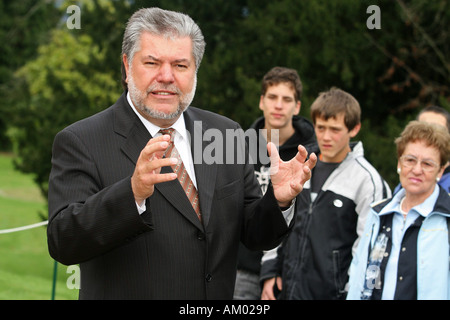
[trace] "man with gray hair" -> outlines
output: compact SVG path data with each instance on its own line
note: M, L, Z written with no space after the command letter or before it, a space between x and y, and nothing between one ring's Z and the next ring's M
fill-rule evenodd
M205 48L204 37L195 22L185 14L152 8L138 10L128 21L123 40L122 69L126 90L114 105L99 113L69 126L56 135L53 147L52 169L49 181L49 207L48 244L51 257L64 264L80 264L81 276L80 299L232 299L239 240L251 249L264 250L277 246L292 227L294 199L310 176L317 159L314 154L308 155L303 146L298 146L298 153L290 161L281 161L275 145L267 144L272 166L271 184L263 197L254 174L253 165L247 162L198 162L195 153L202 153L214 146L218 154L237 157L240 150L247 150L244 137L238 138L233 150L203 137L204 131L213 129L225 138L229 130L241 130L237 123L225 117L190 106L195 92L198 70Z

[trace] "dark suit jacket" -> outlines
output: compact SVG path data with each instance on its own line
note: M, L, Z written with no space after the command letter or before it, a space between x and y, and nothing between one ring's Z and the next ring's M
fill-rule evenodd
M238 245L240 240L250 248L259 250L272 248L279 244L289 230L274 197L272 188L263 198L251 164L194 164L203 219L203 224L199 221L177 180L156 185L154 194L146 201L147 211L139 215L135 204L130 181L137 160L141 151L151 137L143 124L132 110L124 93L113 106L93 116L71 125L57 134L53 146L52 169L49 181L49 211L48 240L49 252L54 259L64 264L80 264L81 274L80 299L231 299L233 295ZM239 129L238 124L226 118L207 111L191 107L184 113L187 129L191 134L192 152L209 152L220 144L202 138L201 133L213 127L225 137L226 129ZM228 148L233 145L235 155L238 149L247 150L241 139L235 139L234 143L222 143ZM194 121L201 121L201 130L195 129ZM223 150L223 156L230 155L230 149Z

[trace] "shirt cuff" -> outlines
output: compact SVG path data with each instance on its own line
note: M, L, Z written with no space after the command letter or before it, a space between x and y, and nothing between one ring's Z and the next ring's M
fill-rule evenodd
M288 226L289 226L291 222L294 215L294 209L296 201L296 198L294 198L292 202L290 207L285 210L282 210L282 213ZM145 203L144 204L145 206Z
M140 215L146 211L146 202L144 201L143 200L142 205L140 205L136 202L135 201L137 209L139 214Z

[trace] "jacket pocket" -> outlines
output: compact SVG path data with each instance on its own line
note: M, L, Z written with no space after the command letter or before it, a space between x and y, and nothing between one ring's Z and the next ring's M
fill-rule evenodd
M227 184L228 185L223 186L216 190L216 196L217 200L223 199L227 197L236 193L239 185L240 180L237 180L232 182Z

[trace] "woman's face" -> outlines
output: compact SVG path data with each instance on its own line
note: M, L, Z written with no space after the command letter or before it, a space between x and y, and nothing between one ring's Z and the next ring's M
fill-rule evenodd
M432 146L428 146L422 141L415 141L407 144L403 153L398 162L398 167L400 171L399 175L401 184L405 190L407 195L414 196L417 200L421 199L423 202L433 191L438 178L442 176L444 169L440 164L440 155L438 149Z

